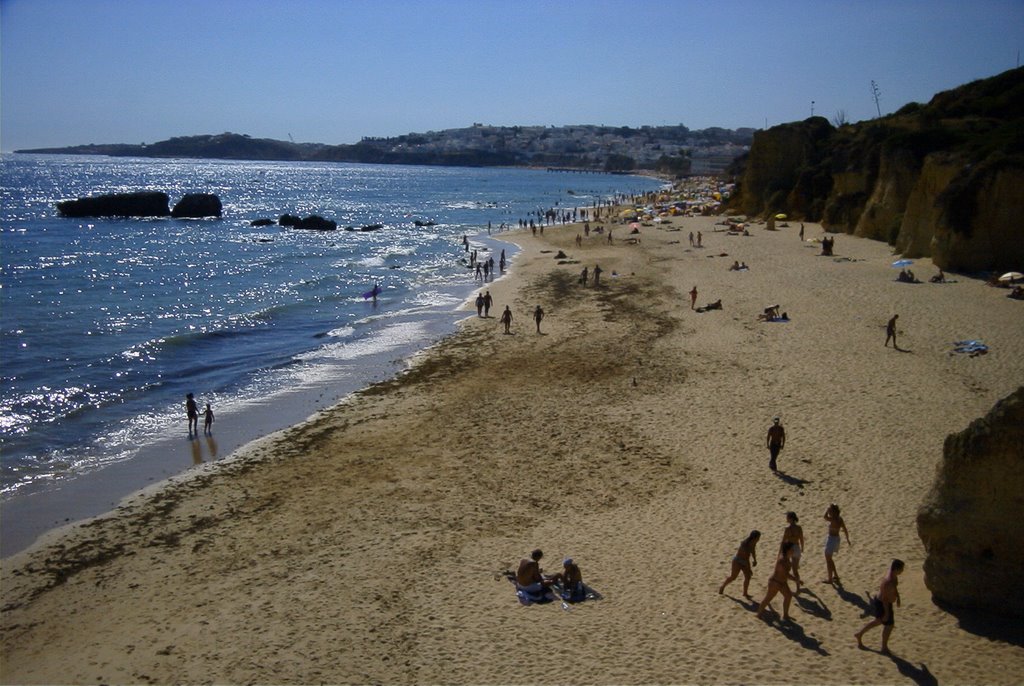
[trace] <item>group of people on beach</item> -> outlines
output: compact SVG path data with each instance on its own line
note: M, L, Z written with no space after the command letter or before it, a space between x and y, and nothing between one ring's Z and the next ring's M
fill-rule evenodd
M793 599L805 585L799 574L800 562L805 545L803 529L798 523L799 517L794 511L786 512L787 524L783 531L779 548L765 594L756 609L756 616L760 618L777 594L783 597L782 621L791 621L789 610ZM898 576L904 569L904 563L897 559L892 561L888 572L881 581L878 594L872 600L871 608L875 618L855 634L859 647L864 648L862 640L865 633L876 626L883 626L882 653L888 653L888 643L894 624L894 606L899 607ZM834 558L840 547L842 533L848 545L852 545L847 527L837 504L833 503L825 510L824 519L828 522L824 548L824 554L827 577L821 583L841 585ZM731 561L730 573L719 587L718 593L723 595L727 586L741 574L743 575L743 597L753 601L748 589L753 567L757 565L756 547L761 537L761 531L753 530L739 545ZM796 591L792 590L788 584L791 579L796 585Z
M561 572L551 575L544 574L539 564L543 554L542 550L536 549L531 552L530 556L521 560L513 579L518 592L525 595L529 602L542 602L550 599L549 595L553 588L557 588L562 599L569 602L580 602L586 598L586 590L580 568L570 556L563 559L563 568Z
M198 437L198 431L199 408L192 392L186 394L186 412L188 423L188 428L189 438ZM212 435L212 425L214 421L214 414L211 405L208 401L203 412L204 420L204 435Z

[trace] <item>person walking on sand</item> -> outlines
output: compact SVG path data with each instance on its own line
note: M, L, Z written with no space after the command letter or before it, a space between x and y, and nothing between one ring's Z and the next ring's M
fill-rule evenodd
M504 327L504 334L510 334L510 327L512 320L512 314L510 309L507 304L502 314L500 320Z
M195 435L198 435L198 407L193 393L188 393L186 396L186 411L188 422L188 430L190 438L195 432Z
M691 302L691 310L695 310L695 304L697 299L698 293L697 287L695 285L689 293L690 298Z
M478 294L478 295L475 301L478 317L483 317L483 311L485 300L482 292Z
M732 558L730 575L724 580L719 589L719 594L723 594L726 586L734 580L742 572L744 577L743 586L743 596L748 599L752 599L748 592L752 571L751 566L757 566L756 551L756 545L761 535L758 530L753 530L739 545L737 552Z
M770 459L769 466L772 471L777 471L777 459L786 442L786 434L779 417L774 417L772 426L768 430L766 440L766 445L770 453Z
M879 625L883 626L881 652L886 655L890 654L888 642L894 627L894 606L899 607L901 603L898 587L898 576L903 572L905 567L904 562L898 559L893 559L887 574L881 579L879 593L872 602L875 618L854 635L859 649L867 649L862 642L863 635L869 630Z
M204 414L204 435L212 435L212 425L214 421L214 415L210 403L206 403Z
M763 611L769 604L776 594L783 593L783 621L790 621L789 608L794 594L788 586L788 580L793 577L791 573L790 550L793 544L788 542L782 542L771 578L769 579L767 591L756 612L756 616L760 618Z
M493 299L488 289L484 295L484 317L489 317L489 311L493 303Z
M540 334L541 332L541 322L544 317L544 312L542 308L538 305L535 309L533 316L536 323L537 333Z
M896 329L896 324L899 314L894 314L887 323L886 330L886 334L885 347L888 347L889 340L892 340L894 349L899 350L896 337L897 330Z
M589 275L588 268L584 267L581 273L579 282L585 287L587 286L588 282Z
M701 246L702 248L702 232L698 231L697 234L697 240L696 247L700 248Z
M799 565L804 545L804 537L802 528L798 523L798 516L794 511L786 512L787 526L784 530L782 542L792 544L790 550L791 566L793 577L797 584L797 589L798 593L802 584L799 573Z
M804 239L805 232L804 231L804 224L802 221L800 225L799 238L802 242Z
M596 289L600 284L600 277L603 272L599 265L595 265L593 272L593 284Z
M824 516L829 523L824 552L827 570L827 578L824 583L841 583L832 557L840 548L840 530L845 535L847 544L851 545L846 525L840 514L840 507L833 503L828 508Z

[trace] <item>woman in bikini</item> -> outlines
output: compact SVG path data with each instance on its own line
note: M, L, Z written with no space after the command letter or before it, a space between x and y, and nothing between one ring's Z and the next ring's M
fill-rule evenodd
M761 535L759 531L753 530L740 544L736 554L732 559L730 574L721 585L719 589L719 594L723 593L726 586L734 580L742 572L744 576L743 587L743 596L748 599L752 599L747 590L752 574L751 564L756 567L756 545Z
M780 547L780 551L778 555L773 573L768 582L767 591L757 610L756 615L759 619L764 609L768 606L772 598L780 592L783 596L783 621L789 621L789 608L794 594L788 586L788 579L795 578L791 573L791 550L794 544L790 542L783 542Z
M840 530L845 535L847 544L851 545L847 529L844 521L840 514L839 505L831 504L823 517L829 522L824 552L827 569L827 578L824 583L841 583L832 556L840 549Z
M799 573L799 564L804 544L804 538L802 527L797 524L798 518L795 512L789 511L786 515L788 524L784 531L782 542L784 543L788 542L793 544L790 550L793 577L796 582L798 593L802 584Z

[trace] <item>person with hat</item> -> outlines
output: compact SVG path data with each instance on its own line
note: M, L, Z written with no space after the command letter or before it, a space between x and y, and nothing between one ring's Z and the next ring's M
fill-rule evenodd
M769 466L772 471L777 471L777 459L779 454L784 447L786 439L785 431L780 422L780 418L777 416L773 418L773 425L768 429L766 441L770 454L770 459Z

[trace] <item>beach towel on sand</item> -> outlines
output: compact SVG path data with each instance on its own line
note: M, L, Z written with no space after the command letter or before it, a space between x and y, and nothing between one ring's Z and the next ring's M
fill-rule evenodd
M988 353L988 346L984 344L979 340L965 340L963 341L957 341L953 343L954 347L953 352L955 353L968 354L971 358Z

